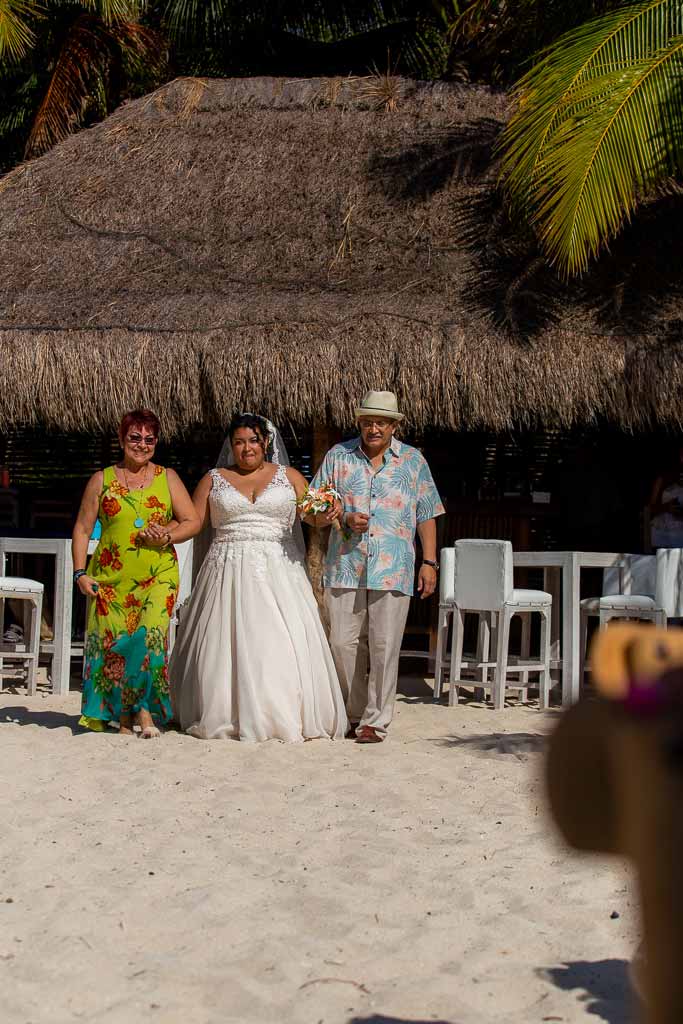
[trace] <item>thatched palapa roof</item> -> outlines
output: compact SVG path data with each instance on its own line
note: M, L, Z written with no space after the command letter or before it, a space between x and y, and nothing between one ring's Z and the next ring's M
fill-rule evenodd
M223 424L236 408L256 409L278 420L348 422L357 397L368 388L394 388L415 426L508 428L537 422L569 425L606 417L626 426L682 422L681 293L658 271L649 282L652 308L637 291L643 280L627 249L644 245L637 235L596 284L560 289L529 247L511 236L493 189L492 149L506 114L507 99L482 88L390 80L177 80L0 179L0 430L19 422L98 430L115 423L122 409L143 402L158 410L168 430L181 430L195 423Z

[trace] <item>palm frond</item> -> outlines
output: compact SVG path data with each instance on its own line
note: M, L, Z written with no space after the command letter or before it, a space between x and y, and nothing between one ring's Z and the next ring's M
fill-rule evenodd
M53 72L45 94L36 114L26 145L25 156L29 158L39 155L64 138L80 124L93 90L97 92L96 81L101 75L109 43L105 27L99 20L88 15L81 15L72 24L65 38L56 60Z
M35 36L29 22L31 17L39 13L41 5L24 0L0 0L0 59L5 59L17 61L24 57L34 42Z
M137 20L146 6L146 0L80 0L81 6L100 18L105 24L110 25L120 22L132 22Z
M165 0L165 18L171 37L179 39L209 40L226 37L237 37L259 31L266 35L272 33L291 33L313 42L333 43L354 35L359 35L410 18L413 22L425 19L439 20L432 0L252 0L248 3L231 0Z
M78 19L69 32L59 54L45 95L36 114L26 147L25 157L37 156L68 135L81 116L88 96L93 57L99 61L99 48L93 35L82 19Z
M452 0L443 6L443 19L453 51L461 58L465 59L476 75L487 81L507 84L517 79L526 68L536 63L539 53L569 30L624 4L623 0L525 0Z
M168 68L168 44L160 33L136 22L121 22L111 29L111 35L120 49L123 61L128 71L156 81Z
M13 109L3 114L0 118L0 138L22 127L30 119L30 110L25 106L18 106Z
M111 22L104 22L101 15L81 14L70 27L57 58L47 89L33 121L25 152L27 158L39 155L64 138L82 124L86 112L94 111L100 116L105 115L108 109L107 70L117 66L155 81L166 68L166 46L160 34L136 22L119 21L114 16L114 5L110 4ZM122 2L118 10L123 11Z
M171 37L176 39L213 40L243 26L244 22L252 18L257 23L264 3L256 3L248 6L253 9L251 14L243 8L240 12L230 0L167 0L165 11L165 18Z
M683 168L683 109L680 102L680 87L683 80L683 5L677 0L652 0L619 9L564 36L521 81L516 89L517 109L502 139L502 178L514 211L532 224L546 257L566 277L581 272L628 220L640 197Z
M164 22L169 35L178 47L182 70L188 74L265 74L330 75L351 73L364 75L374 63L382 63L388 51L402 73L430 79L442 73L447 64L448 52L443 25L432 0L252 0L248 3L231 0L165 0Z

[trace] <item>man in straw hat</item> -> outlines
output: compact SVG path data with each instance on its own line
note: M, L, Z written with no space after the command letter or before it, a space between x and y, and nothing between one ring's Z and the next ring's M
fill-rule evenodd
M426 461L418 450L400 441L393 435L403 416L399 411L395 394L388 391L370 391L355 410L361 436L333 447L327 454L313 481L314 488L329 480L341 496L341 530L331 532L324 573L325 601L330 620L330 642L340 682L346 697L352 736L360 743L378 743L384 739L393 714L397 683L400 647L414 585L415 531L420 539L422 556L417 589L422 599L432 595L437 584L436 535L435 517L445 512Z

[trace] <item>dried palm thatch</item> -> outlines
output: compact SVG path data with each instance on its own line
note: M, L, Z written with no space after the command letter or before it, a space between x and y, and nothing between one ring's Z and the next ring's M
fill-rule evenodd
M646 323L633 312L645 308L624 294L639 279L608 268L614 300L606 312L603 292L554 290L531 250L507 240L504 216L496 206L490 150L506 114L506 98L483 89L392 80L390 111L364 79L290 81L270 79L193 81L179 79L152 95L131 103L94 128L79 133L0 182L0 429L23 421L74 430L110 427L124 408L144 402L158 410L168 432L181 432L196 422L219 426L238 408L253 408L278 419L305 423L316 417L345 426L360 393L369 388L394 388L415 427L504 429L540 423L570 425L606 417L627 427L683 421L683 365L677 331L683 305L680 294L657 278L655 308Z

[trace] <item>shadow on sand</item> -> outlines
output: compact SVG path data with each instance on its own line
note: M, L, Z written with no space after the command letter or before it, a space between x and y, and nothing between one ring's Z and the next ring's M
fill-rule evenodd
M566 991L580 990L579 1000L586 1005L587 1012L610 1024L636 1024L640 1020L637 1010L637 1003L630 984L627 961L616 959L595 961L571 961L554 968L541 968L536 971L541 977L552 982L557 987Z
M405 703L416 704L433 702L433 687L426 680L424 676L410 674L401 674L399 678L397 692L397 699Z
M443 1020L428 1019L397 1018L393 1016L387 1016L380 1014L374 1014L370 1016L354 1017L348 1019L347 1024L457 1024L457 1022L450 1022Z
M448 736L431 741L443 746L474 749L485 755L511 755L524 760L527 754L543 752L547 740L544 734L529 732L518 732L516 733L501 733L479 734L464 736Z
M80 715L71 715L57 711L38 711L22 706L6 706L0 708L0 726L9 724L30 725L36 725L42 728L50 729L69 728L73 735L80 735L88 732L88 730L78 725Z

